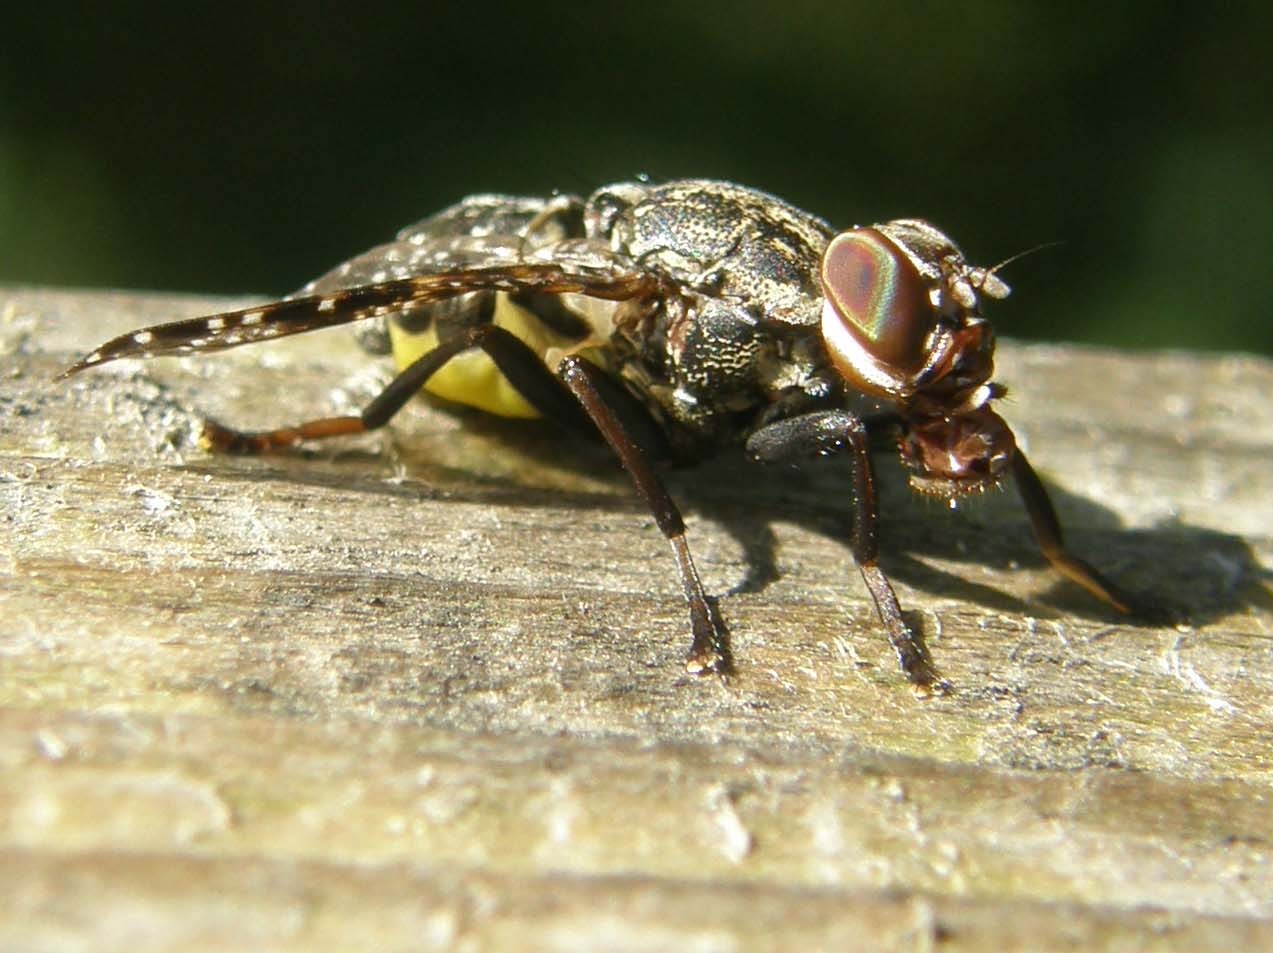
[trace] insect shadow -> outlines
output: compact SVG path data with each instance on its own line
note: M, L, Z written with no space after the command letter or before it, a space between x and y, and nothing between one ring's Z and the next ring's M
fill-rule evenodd
M1015 496L1004 489L962 502L956 511L910 493L900 467L890 465L888 451L875 453L881 503L881 562L890 576L927 595L1013 614L1071 616L1126 625L1156 627L1163 622L1117 615L1062 578L1054 578L1048 587L1023 599L1009 592L1011 575L1022 568L1047 569ZM1117 511L1049 481L1048 488L1077 552L1099 552L1105 565L1148 605L1161 609L1168 618L1192 625L1205 625L1249 608L1273 609L1273 572L1262 566L1246 539L1171 519L1144 529L1127 529ZM781 520L844 543L847 587L855 584L847 539L851 528L849 462L844 457L822 461L795 471L778 472L726 457L702 464L702 473L688 472L668 479L689 511L711 519L727 531L744 551L748 572L730 593L760 592L780 575L772 522ZM981 582L937 564L976 566L1002 577L1002 586ZM740 481L740 467L760 472Z
M539 422L512 421L449 405L424 412L456 416L461 425L452 436L478 444L458 460L440 460L431 452L446 439L433 435L420 439L408 432L392 435L392 453L406 481L382 480L384 450L327 444L264 458L220 458L195 469L249 466L254 479L277 479L386 495L417 505L439 505L442 501L508 503L564 509L615 508L631 512L635 525L649 519L606 447ZM912 494L886 448L875 453L882 510L882 562L891 576L936 599L962 602L1009 614L1077 617L1131 625L1154 624L1114 614L1063 579L1024 599L1009 592L1012 573L1023 567L1046 569L1014 494L994 491L952 510ZM1049 482L1049 489L1079 551L1100 551L1103 562L1152 603L1185 622L1202 626L1253 606L1273 610L1272 573L1261 566L1248 543L1240 537L1175 521L1137 530L1126 530L1115 510ZM851 524L849 460L841 456L796 468L750 464L737 449L698 464L662 470L671 491L690 516L712 521L731 537L742 551L743 576L719 596L761 593L782 575L775 523L785 522L842 543L845 591L859 586L848 541ZM976 566L1002 576L1003 586L981 582L937 564ZM555 474L572 489L542 483L535 474ZM913 623L923 630L923 613L911 612Z

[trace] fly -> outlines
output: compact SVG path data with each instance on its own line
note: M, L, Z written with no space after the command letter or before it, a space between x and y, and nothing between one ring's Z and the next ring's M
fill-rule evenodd
M471 196L329 272L287 299L251 308L153 326L112 339L68 369L63 377L109 361L219 350L351 322L376 319L364 342L394 354L400 372L358 416L325 417L269 431L239 431L208 420L200 440L211 451L261 454L312 439L361 433L381 427L420 389L505 417L552 419L567 429L600 435L617 456L671 547L690 614L689 672L725 674L730 667L725 624L702 586L686 539L684 522L652 461L691 462L740 443L751 461L774 464L845 452L852 457L852 552L900 665L918 695L949 687L904 618L893 588L878 562L878 504L869 443L878 431L894 436L914 490L952 502L1009 480L1015 484L1041 552L1057 571L1121 613L1135 612L1133 600L1068 548L1046 490L992 404L1006 392L993 378L994 333L980 309L981 298L1003 299L1010 291L993 269L972 266L949 237L925 220L905 219L841 231L771 195L729 183L687 179L663 184L620 183L586 197ZM858 412L864 397L889 408L879 415Z

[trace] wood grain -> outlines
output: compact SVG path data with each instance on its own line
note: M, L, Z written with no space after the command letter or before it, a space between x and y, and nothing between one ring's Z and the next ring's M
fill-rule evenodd
M1004 411L1053 492L1074 548L1130 587L1185 611L1190 624L1165 629L1126 623L1046 571L1010 494L994 494L954 513L911 496L897 467L882 459L884 564L956 693L920 703L898 673L842 538L849 501L843 460L805 471L753 469L736 456L670 475L704 579L730 625L737 673L727 684L683 673L688 629L668 547L605 452L539 428L416 404L379 435L264 459L209 457L192 443L201 415L257 428L360 407L388 375L337 331L195 359L119 363L54 384L53 375L89 348L125 329L244 303L184 297L0 289L0 949L956 949L1231 949L1273 945L1273 540L1273 365L1258 358L1003 344L999 366L1011 394Z

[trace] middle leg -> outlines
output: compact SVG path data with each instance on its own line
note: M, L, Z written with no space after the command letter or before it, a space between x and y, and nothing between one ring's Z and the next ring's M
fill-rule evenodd
M584 409L597 429L619 458L673 550L691 618L692 642L686 661L686 670L693 674L728 674L731 667L726 628L711 600L707 597L689 550L683 517L656 473L646 450L632 435L633 425L612 399L606 397L607 379L602 371L581 357L567 356L558 370L559 376Z

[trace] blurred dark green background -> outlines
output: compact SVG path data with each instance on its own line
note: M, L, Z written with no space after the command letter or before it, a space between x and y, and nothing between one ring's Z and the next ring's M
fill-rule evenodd
M930 218L951 232L975 261L988 264L1045 241L1065 243L1008 266L1014 297L990 312L1003 334L1117 344L1273 351L1273 272L1268 249L1273 210L1273 4L1181 5L1154 3L1029 4L1023 3L786 3L373 5L365 12L316 6L265 5L242 14L175 5L30 5L6 12L0 63L0 282L280 294L467 192L581 190L634 175L719 177L765 188L842 226L910 214Z

